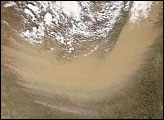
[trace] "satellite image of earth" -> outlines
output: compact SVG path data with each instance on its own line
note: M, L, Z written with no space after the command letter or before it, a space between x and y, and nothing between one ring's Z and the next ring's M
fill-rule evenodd
M59 118L68 119L78 119L80 118L87 119L162 119L163 117L163 1L1 1L1 118L6 119L36 119L40 118L45 119L55 119Z

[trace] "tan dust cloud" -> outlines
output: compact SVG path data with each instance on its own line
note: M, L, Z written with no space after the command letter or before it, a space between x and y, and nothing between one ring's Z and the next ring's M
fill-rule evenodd
M151 17L138 25L138 23L135 24L127 23L124 27L119 37L117 42L112 51L106 58L105 60L97 60L94 56L90 55L86 57L80 57L76 58L71 61L58 61L55 55L39 48L17 43L15 43L18 48L17 50L6 48L4 48L8 54L8 56L13 56L16 60L12 65L8 64L9 67L17 71L23 78L27 83L23 84L28 87L39 90L44 91L50 94L54 94L65 95L69 97L73 97L75 99L87 99L94 98L98 96L103 94L103 90L109 89L110 90L115 89L120 87L127 82L126 80L138 70L143 61L145 52L147 51L149 46L150 46L157 35L158 31L154 28L151 22L149 22L149 19L156 19L156 17L152 18Z

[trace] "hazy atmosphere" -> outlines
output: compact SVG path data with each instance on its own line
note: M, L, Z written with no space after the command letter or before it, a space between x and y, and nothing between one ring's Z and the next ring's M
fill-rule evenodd
M1 118L10 119L22 118L36 119L40 118L47 119L52 118L77 119L81 118L108 119L163 119L163 1L154 2L150 1L1 1Z

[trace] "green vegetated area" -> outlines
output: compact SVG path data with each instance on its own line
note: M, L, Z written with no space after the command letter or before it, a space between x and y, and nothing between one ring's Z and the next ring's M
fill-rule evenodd
M144 63L140 69L131 79L133 79L131 83L125 88L122 91L122 92L112 99L107 97L104 101L104 105L103 103L98 103L101 118L118 118L147 119L162 119L163 117L163 11L162 9L159 15L159 20L154 23L154 27L156 27L160 31L159 35L155 40L153 44L150 48L148 52L146 54L146 58Z
M163 118L163 35L162 31L160 36L159 36L151 47L144 64L141 70L137 72L137 73L134 79L135 79L134 92L132 89L132 92L137 96L134 96L136 99L138 103L138 108L132 108L139 114L135 117L138 118Z
M139 108L140 106L142 109L142 111L138 111L140 113L138 117L139 119L141 115L141 118L163 118L163 11L162 9L160 15L159 13L159 18L157 22L155 23L154 27L158 27L159 30L160 28L160 34L156 39L151 47L149 52L147 53L147 57L143 66L141 70L139 71L138 72L135 77L135 85L134 92L138 93L136 98L139 104ZM135 107L136 111L137 113L137 110Z
M144 110L143 113L147 118L163 118L163 34L161 31L161 35L157 38L155 42L151 47L151 49L149 53L148 54L147 59L143 67L138 73L136 76L135 80L136 84L136 93L138 90L138 101L143 109ZM160 27L159 29L161 29Z

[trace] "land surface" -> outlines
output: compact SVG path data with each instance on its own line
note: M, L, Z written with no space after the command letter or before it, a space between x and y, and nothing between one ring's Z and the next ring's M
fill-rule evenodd
M101 47L91 55L84 57L78 57L68 61L42 48L36 46L32 46L22 41L20 37L16 34L14 30L2 22L1 32L2 36L1 41L1 102L1 111L2 118L141 118L139 119L148 118L163 118L163 14L161 9L163 3L152 6L152 11L149 17L138 23L131 23L127 21L117 37L117 41L110 54L103 59L100 58L101 51ZM19 18L15 18L18 20L11 20L10 12L7 12L1 7L3 19L16 26ZM11 35L11 38L7 38L6 35ZM57 49L62 49L59 45Z

